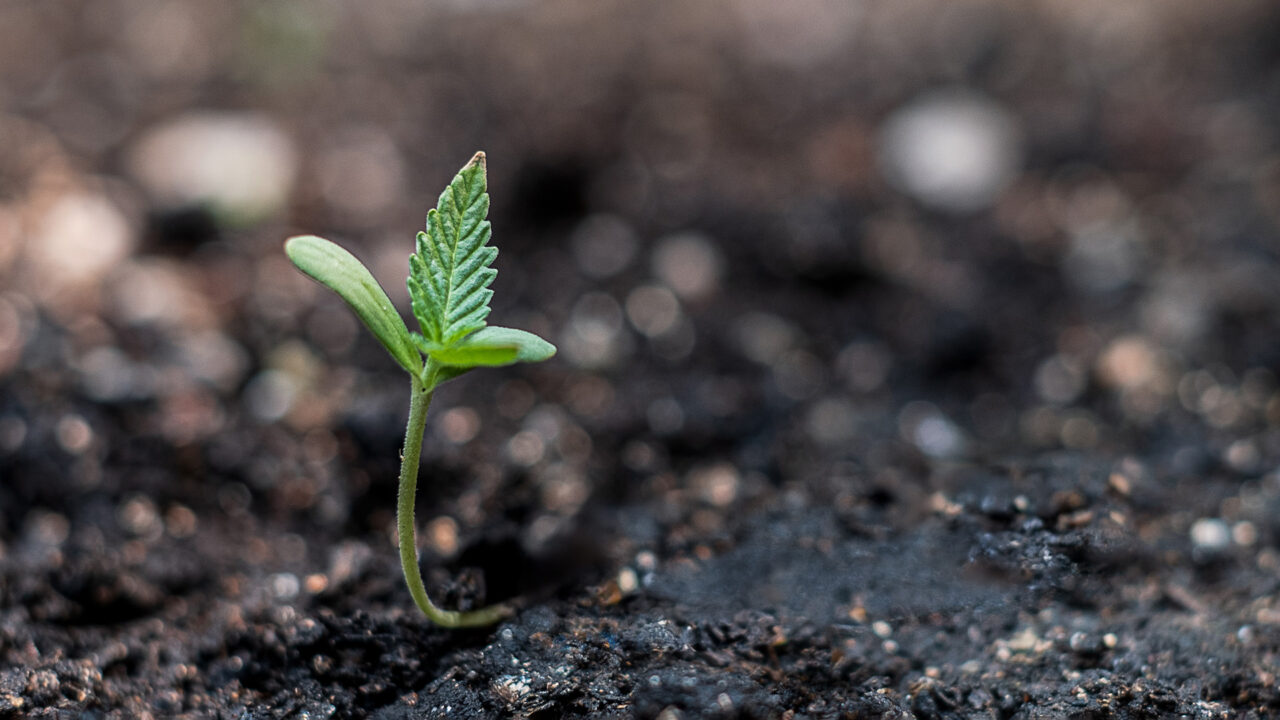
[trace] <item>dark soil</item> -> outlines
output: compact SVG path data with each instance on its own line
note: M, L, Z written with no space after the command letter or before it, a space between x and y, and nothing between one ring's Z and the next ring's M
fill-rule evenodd
M911 2L838 9L830 3L595 4L272 3L155 4L97 1L0 5L0 718L922 718L1265 718L1280 715L1280 16L1272 4L1046 2L1035 6ZM477 148L488 151L498 272L493 322L541 332L562 348L549 364L469 373L439 391L429 423L417 516L423 568L434 597L453 607L512 600L519 615L491 629L457 632L433 628L411 605L390 534L409 383L339 303L290 268L279 249L284 236L305 230L338 239L368 261L398 301L413 233L446 180ZM979 199L947 201L893 177L889 135L901 108L956 92L998 115L996 146L1016 149L1010 176ZM204 145L188 138L149 162L141 150L169 119L208 111L267 124L294 144L276 205L185 197L163 174ZM233 124L229 158L248 131Z

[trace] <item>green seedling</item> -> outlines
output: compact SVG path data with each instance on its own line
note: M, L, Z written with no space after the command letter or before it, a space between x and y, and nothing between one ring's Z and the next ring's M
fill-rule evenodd
M288 238L284 251L298 268L343 298L411 379L410 408L399 479L397 521L400 557L406 583L417 606L433 622L449 628L485 626L511 615L511 607L499 604L468 612L439 609L428 596L420 574L417 555L414 510L419 463L427 412L434 390L442 383L472 369L543 361L555 355L556 347L531 332L486 325L496 270L490 267L499 250L487 244L491 236L485 155L480 151L457 174L427 216L425 232L418 233L407 282L413 312L423 332L410 332L385 292L365 266L350 253L330 241L312 235Z

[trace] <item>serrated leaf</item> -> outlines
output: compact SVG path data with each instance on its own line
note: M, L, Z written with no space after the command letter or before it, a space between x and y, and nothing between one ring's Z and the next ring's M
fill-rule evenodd
M497 272L490 267L498 251L487 244L491 236L491 225L486 219L489 207L484 153L476 153L440 196L437 207L428 212L425 232L418 233L415 254L410 257L410 275L407 282L414 312L426 340L436 347L449 347L485 326L492 292L489 288Z
M421 372L421 358L400 315L395 309L386 293L366 267L349 252L328 240L315 236L294 236L285 242L285 252L294 264L302 271L343 298L367 327L400 365L415 376Z

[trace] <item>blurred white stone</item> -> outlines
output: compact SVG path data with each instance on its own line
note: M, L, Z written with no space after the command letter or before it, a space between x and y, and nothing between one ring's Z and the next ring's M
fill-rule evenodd
M55 433L58 443L63 449L72 454L82 454L90 447L94 438L94 433L91 427L83 417L77 414L70 414L60 419L56 427Z
M1153 383L1160 371L1160 361L1158 349L1144 337L1135 335L1128 335L1114 339L1100 354L1095 365L1095 370L1104 384L1125 389L1130 389Z
M535 432L528 430L522 430L511 437L506 446L506 453L508 458L517 465L527 467L533 466L543 458L546 448L546 444L543 438Z
M966 90L946 90L924 95L895 112L886 120L881 132L879 153L882 170L891 184L929 206L955 212L971 212L990 207L1003 189L1015 176L1022 162L1021 132L1014 118L991 100Z
M251 414L263 423L274 423L283 418L292 408L300 392L299 384L293 376L281 370L264 370L253 377L245 387L243 398Z
M135 238L129 223L119 208L103 195L82 191L72 191L53 202L38 223L26 246L26 259L33 274L29 279L37 297L48 300L67 290L95 285L132 251Z
M1085 388L1087 379L1084 370L1076 360L1063 355L1054 355L1041 362L1035 371L1034 382L1037 394L1046 401L1060 405L1069 404L1078 398Z
M180 344L179 357L184 368L193 376L210 383L224 391L230 391L239 385L250 365L247 351L237 342L229 336L215 330L203 330L183 334Z
M462 406L451 408L442 414L438 423L439 430L449 442L456 445L464 444L475 438L481 428L481 420L479 414L470 407Z
M688 481L690 487L700 499L709 504L718 507L729 506L738 496L741 483L741 474L735 466L727 462L722 462L711 466L695 469L690 473Z
M1209 551L1216 551L1224 549L1232 543L1230 527L1222 520L1217 518L1200 518L1193 523L1190 532L1191 539L1197 549Z
M156 200L166 204L208 203L218 212L240 221L251 221L279 210L286 203L292 188L297 166L297 155L290 137L271 119L255 113L198 112L182 116L153 128L142 136L130 151L128 161L129 172Z
M647 337L654 337L662 334L673 328L682 317L679 302L671 291L665 287L657 285L646 285L632 290L626 299L625 308L628 319L634 327Z
M272 593L277 599L284 600L290 600L297 596L301 586L297 576L291 573L277 573L270 576L269 581Z
M899 431L902 438L915 446L924 454L937 459L951 459L962 455L966 449L967 441L961 429L932 404L924 401L914 401L903 407L899 414Z
M569 361L580 367L595 368L606 367L614 363L621 355L630 350L627 335L623 333L623 310L612 297L604 293L594 292L582 296L576 303L570 315L570 320L561 337L561 347Z
M711 295L718 288L723 269L723 260L719 251L706 236L690 232L669 236L660 241L653 255L653 269L656 275L682 298L689 300L695 300Z

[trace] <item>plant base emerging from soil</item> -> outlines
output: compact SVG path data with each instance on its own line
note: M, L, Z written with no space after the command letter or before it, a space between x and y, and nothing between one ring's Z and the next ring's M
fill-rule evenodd
M318 236L297 236L286 240L285 252L299 269L341 296L411 378L410 408L399 480L397 519L400 556L406 582L416 604L429 619L442 626L456 628L489 625L511 615L512 609L503 603L472 611L448 611L435 606L425 590L418 563L414 511L419 464L427 411L436 386L476 367L543 361L555 354L555 347L530 332L486 325L496 270L490 267L498 249L487 244L491 236L485 154L480 152L456 175L427 216L426 231L418 233L407 282L414 314L423 332L411 333L383 290L366 267L344 249Z

